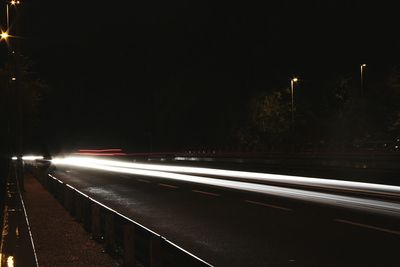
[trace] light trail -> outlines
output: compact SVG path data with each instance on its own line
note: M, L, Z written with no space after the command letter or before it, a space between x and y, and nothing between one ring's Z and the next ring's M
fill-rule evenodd
M161 171L187 174L202 175L207 175L215 177L220 177L235 178L245 180L252 182L261 182L278 183L282 185L298 185L310 187L344 191L358 193L376 194L400 198L400 187L398 186L378 184L338 180L296 176L283 175L263 173L238 171L218 169L180 166L179 166L139 163L135 163L113 160L106 160L87 157L68 157L64 158L57 158L52 161L54 163L66 161L73 162L79 162L85 164L91 163L100 165L117 167Z
M27 161L43 160L44 158L43 156L39 156L27 155L29 156L24 156L23 155L22 160ZM14 161L15 161L19 158L15 156L14 155L11 159Z
M160 171L111 166L103 164L95 163L89 161L71 157L72 158L58 159L51 160L56 165L64 165L111 172L130 174L142 176L159 178L178 181L232 189L243 191L260 193L270 195L289 198L303 201L326 204L332 206L337 206L376 213L390 215L400 217L400 204L391 202L354 197L344 196L327 193L316 192L299 189L287 188L262 184L213 178Z

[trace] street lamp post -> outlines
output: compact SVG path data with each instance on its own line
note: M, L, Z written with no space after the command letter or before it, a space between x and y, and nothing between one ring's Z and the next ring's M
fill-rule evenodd
M17 175L17 179L19 186L22 191L24 190L23 169L23 165L22 156L23 152L22 129L22 113L21 90L19 82L20 73L19 64L18 42L16 43L14 51L13 43L9 42L10 37L15 37L10 35L10 31L12 27L10 24L10 12L9 7L12 6L14 7L15 20L14 24L18 24L18 18L17 7L21 2L18 0L13 0L6 3L7 21L7 31L1 31L0 40L7 42L10 54L13 64L13 72L11 77L9 77L12 84L12 86L15 90L15 97L17 109L16 120L15 124L16 132L16 151L18 155L17 160L17 166L16 171ZM14 32L16 33L17 29L17 25L14 25Z
M364 91L364 79L365 73L364 75L365 70L363 69L365 69L367 65L365 64L361 64L360 67L360 85L361 95L363 95Z
M19 0L13 0L11 1L6 4L6 8L7 30L11 29L10 28L10 15L9 6L13 6L15 7L21 3Z
M291 79L291 119L292 127L293 129L294 121L294 90L295 82L296 84L299 80L299 79L295 77Z

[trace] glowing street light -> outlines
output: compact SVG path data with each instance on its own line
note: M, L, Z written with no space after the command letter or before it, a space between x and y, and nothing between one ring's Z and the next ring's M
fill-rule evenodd
M360 67L360 81L361 95L363 95L364 89L364 79L365 73L364 75L365 70L364 69L368 66L365 64L361 64Z
M294 123L294 87L295 83L296 83L300 80L296 77L295 77L291 79L291 111L292 123L292 127Z
M2 31L1 32L0 37L2 38L0 40L4 40L7 41L7 40L10 36L6 30L6 32Z
M6 4L6 8L7 20L7 28L11 27L10 26L10 15L9 6L13 6L15 7L21 3L19 0L14 0L10 1L10 2Z

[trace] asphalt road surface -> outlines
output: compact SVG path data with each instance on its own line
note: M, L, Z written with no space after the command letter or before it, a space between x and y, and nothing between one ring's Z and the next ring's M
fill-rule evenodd
M88 195L151 229L204 260L215 266L400 266L400 217L366 212L277 196L255 193L166 179L86 169L68 166L58 166L52 173L55 177L69 184Z

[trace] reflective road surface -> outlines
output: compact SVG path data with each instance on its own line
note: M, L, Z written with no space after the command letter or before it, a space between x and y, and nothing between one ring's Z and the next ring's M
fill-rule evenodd
M134 166L100 162L60 161L54 160L55 168L51 171L52 175L97 200L144 225L204 260L216 266L400 266L399 248L400 244L400 205L398 199L398 187L383 187L361 184L340 184L344 189L320 190L323 186L331 186L333 182L327 185L322 181L296 177L272 177L276 179L286 179L287 184L270 181L259 181L253 177L248 178L232 173L218 175L214 172L162 168L150 166ZM292 183L304 183L309 184L300 188L293 188ZM372 194L357 194L360 187Z

